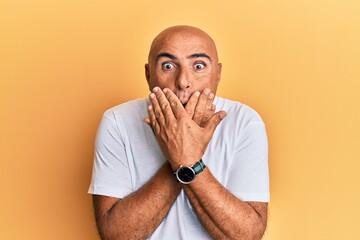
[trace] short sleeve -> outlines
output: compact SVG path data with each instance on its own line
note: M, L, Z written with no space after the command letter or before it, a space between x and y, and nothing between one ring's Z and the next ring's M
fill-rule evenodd
M127 160L124 139L124 132L121 127L121 125L116 122L113 113L108 111L104 115L99 126L96 138L95 146L94 163L91 183L88 192L94 194L122 198L124 197L132 192L132 185L128 162Z
M250 201L269 202L270 198L269 189L268 155L268 142L264 123L262 122L250 122L245 128L236 144L235 155L235 160L232 164L229 176L228 187L233 194L243 201Z

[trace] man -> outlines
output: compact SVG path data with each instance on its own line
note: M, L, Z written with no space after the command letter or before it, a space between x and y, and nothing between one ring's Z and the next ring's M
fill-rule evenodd
M218 61L217 51L213 40L202 30L188 26L175 26L162 31L153 41L145 69L146 78L151 92L149 99L141 99L125 103L108 110L104 115L97 134L93 175L89 192L93 194L93 199L97 225L102 239L237 239L260 239L265 231L267 220L267 203L269 199L267 149L267 140L264 124L257 113L245 105L215 96L221 73L221 65Z

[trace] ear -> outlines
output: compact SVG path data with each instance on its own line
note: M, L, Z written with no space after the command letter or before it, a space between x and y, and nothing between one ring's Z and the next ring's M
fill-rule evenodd
M150 78L150 74L149 65L147 62L145 65L145 76L148 83L149 85Z
M218 69L216 84L217 82L217 86L218 85L221 78L222 67L222 63L218 63L218 68L217 71Z

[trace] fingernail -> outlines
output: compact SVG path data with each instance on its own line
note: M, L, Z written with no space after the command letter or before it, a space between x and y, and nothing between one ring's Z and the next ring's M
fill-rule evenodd
M165 93L169 90L166 88L164 88L163 91Z
M152 109L152 105L149 105L148 108L148 110L151 110Z
M214 98L214 94L212 93L210 93L210 95L208 97L210 100Z
M204 92L206 95L210 93L210 91L207 87L206 89L205 87Z
M227 113L226 112L222 112L224 113L220 115L220 118L223 119L226 117Z
M158 87L154 87L153 90L153 92L156 92L160 89Z
M200 95L200 92L198 91L197 91L193 94L197 97L201 96Z
M155 96L154 92L153 94L152 92L149 96L150 98L154 98Z

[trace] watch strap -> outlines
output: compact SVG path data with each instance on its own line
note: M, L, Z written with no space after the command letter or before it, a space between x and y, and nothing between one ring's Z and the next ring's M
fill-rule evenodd
M206 166L201 158L200 160L193 165L192 168L194 171L196 175L202 172L206 167Z

